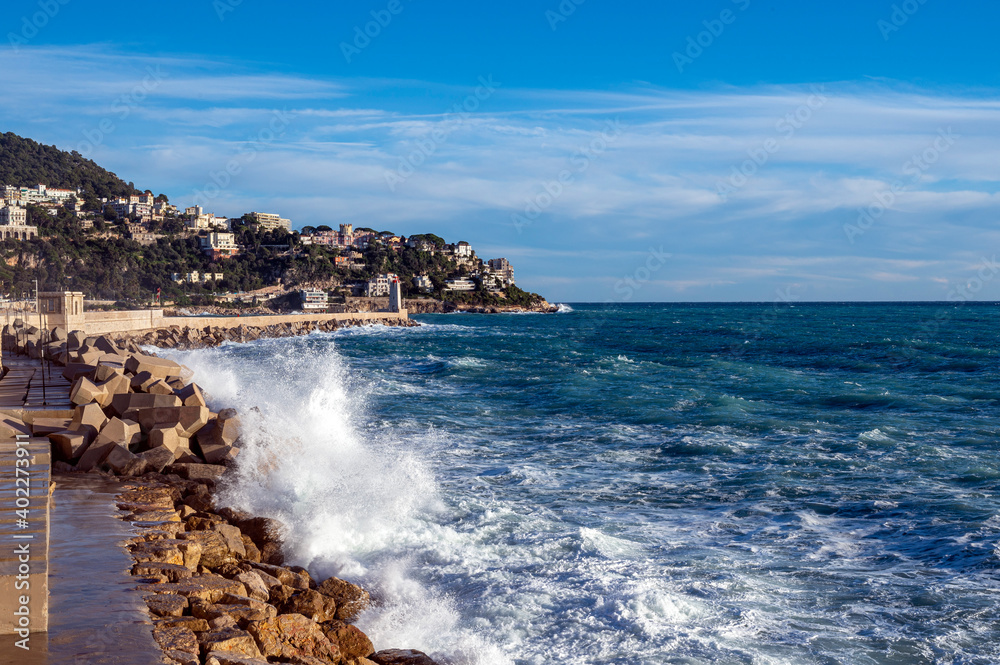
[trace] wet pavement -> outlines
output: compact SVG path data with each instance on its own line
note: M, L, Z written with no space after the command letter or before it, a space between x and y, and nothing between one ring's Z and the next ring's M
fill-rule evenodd
M13 647L13 636L4 636L0 645L0 665L158 665L166 661L152 638L152 626L141 594L133 588L137 585L129 573L133 561L119 545L131 536L130 526L118 519L114 499L119 484L92 474L61 474L52 476L57 485L52 501L49 564L49 634L32 634L30 652Z

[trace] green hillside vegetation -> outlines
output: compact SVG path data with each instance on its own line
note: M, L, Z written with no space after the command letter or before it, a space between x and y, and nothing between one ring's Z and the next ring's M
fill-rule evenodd
M85 199L115 197L131 195L137 190L132 183L128 183L76 152L65 152L53 146L47 146L9 132L0 135L0 184L19 186L33 186L41 183L53 188L70 189L83 189Z

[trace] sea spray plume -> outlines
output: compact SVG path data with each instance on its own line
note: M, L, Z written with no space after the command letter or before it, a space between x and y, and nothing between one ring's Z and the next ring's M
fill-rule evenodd
M445 663L499 665L512 661L465 626L452 601L426 588L416 579L434 560L441 545L460 537L434 521L438 505L436 484L422 459L402 447L390 429L374 435L361 435L368 420L367 403L372 386L353 373L335 347L336 333L290 339L262 341L187 352L169 352L172 357L194 369L214 408L238 404L243 424L242 447L233 479L219 495L223 504L282 521L287 527L285 552L288 563L306 566L319 578L335 575L364 585L378 602L358 619L358 625L380 647L420 648Z

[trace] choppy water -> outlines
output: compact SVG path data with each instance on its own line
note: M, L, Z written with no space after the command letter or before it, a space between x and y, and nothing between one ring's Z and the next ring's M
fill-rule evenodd
M380 605L361 620L379 647L416 647L457 663L861 663L1000 663L1000 457L996 434L1000 423L1000 307L990 305L802 305L578 305L562 315L422 316L419 329L370 328L179 354L220 404L258 405L241 460L244 479L230 501L289 522L295 562L356 580L378 590Z

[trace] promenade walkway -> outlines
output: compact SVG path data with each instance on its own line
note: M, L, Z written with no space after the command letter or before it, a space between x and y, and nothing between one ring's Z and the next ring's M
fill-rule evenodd
M32 410L64 410L73 408L69 398L71 385L63 376L61 368L52 366L46 363L44 367L40 361L23 357L4 357L5 372L0 380L0 411Z

